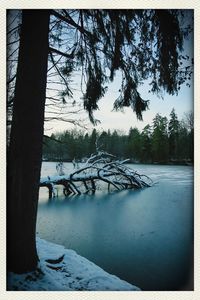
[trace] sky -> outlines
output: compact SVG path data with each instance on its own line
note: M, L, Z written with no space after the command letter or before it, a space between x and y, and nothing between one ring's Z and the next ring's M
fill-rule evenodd
M96 119L100 120L101 123L94 127L89 121L87 111L74 116L75 120L80 118L80 125L86 125L86 131L92 132L90 131L95 128L99 131L107 130L109 129L112 131L116 129L120 130L125 133L128 133L130 127L136 127L141 131L147 124L151 124L154 117L158 113L169 118L170 113L174 107L179 120L183 118L185 113L193 111L194 99L194 95L193 78L190 83L192 87L189 87L184 84L182 85L178 95L172 96L166 93L164 94L162 98L148 92L149 88L146 81L138 90L141 96L145 100L150 100L149 105L149 110L143 112L143 121L138 120L135 114L130 107L124 109L124 112L118 111L119 112L113 111L113 103L118 96L118 92L120 85L120 76L116 76L114 82L108 86L108 90L104 97L98 101L99 110L95 111L94 115ZM50 122L45 125L45 133L49 135L49 134L74 128L73 124L64 122L54 121L55 122ZM190 38L185 40L184 45L184 54L186 54L193 58L193 39L190 35ZM77 99L81 97L81 95L78 91L80 88L80 82L75 75L74 78L74 86L77 90L74 94L74 98ZM76 129L80 129L78 125Z
M117 93L116 92L117 86L111 88L110 91L99 103L100 110L95 113L96 118L101 120L101 124L97 126L100 130L101 127L103 130L112 129L121 129L126 132L128 131L130 127L136 127L141 130L148 124L150 124L157 113L169 117L170 112L174 107L179 119L183 117L185 112L193 110L193 88L182 87L180 92L178 96L170 96L167 94L164 95L163 99L149 93L148 92L148 85L144 84L139 90L143 99L150 100L149 107L147 111L143 112L143 121L137 120L136 116L133 112L131 108L127 108L122 112L118 112L112 111L113 102Z
M112 131L116 129L123 131L124 133L128 133L130 127L136 127L141 131L147 124L151 124L154 117L158 113L169 118L170 113L172 110L174 108L179 120L180 120L184 117L184 113L188 112L193 111L194 96L193 89L193 79L191 82L191 88L183 85L180 90L178 96L171 96L166 93L163 96L163 98L159 98L151 93L148 93L148 85L149 84L145 83L138 89L143 99L150 100L149 105L149 109L143 113L143 121L138 120L135 114L130 107L124 109L124 112L118 111L119 112L113 111L113 105L114 101L117 97L120 84L119 79L116 79L113 84L110 85L107 93L104 98L100 99L98 103L99 107L99 110L95 111L94 115L96 119L100 120L101 123L94 127L89 121L87 112L82 113L76 116L76 118L82 118L87 121L84 122L89 132L95 127L98 131L108 130L109 129ZM54 121L56 122L51 122L46 125L46 132L48 135L52 133L59 132L69 129L75 128L74 124L69 123ZM78 130L79 126L76 127ZM82 120L81 123L82 126Z
M138 120L131 108L125 108L124 112L118 111L119 112L113 111L113 104L118 95L118 91L121 85L120 79L120 75L115 78L114 82L108 85L108 90L104 97L98 101L99 110L95 111L94 115L96 119L100 120L101 123L95 126L96 129L100 131L109 129L112 131L116 129L121 130L126 133L129 131L130 127L136 127L141 131L147 124L151 124L154 117L158 113L169 118L170 113L174 107L180 121L186 112L193 111L193 79L191 82L191 88L187 87L184 83L181 88L178 96L171 96L165 93L162 98L148 92L149 89L147 81L141 86L140 86L138 90L143 100L149 100L149 110L143 113L143 121ZM67 129L75 128L73 124L54 120L56 121L46 122L45 127L45 134L49 134L57 132L61 132ZM87 130L91 131L94 127L91 123L90 124L87 112L80 113L67 116L65 118L80 119L80 125L86 125ZM73 85L75 89L74 98L79 102L82 95L80 92L80 77L74 75L73 79L74 79ZM188 56L193 58L193 40L191 36L184 43L184 54L190 55ZM67 112L67 108L63 111ZM51 111L51 117L53 114Z
M118 111L119 112L113 111L113 104L118 95L118 91L121 84L120 80L120 76L116 76L114 82L108 86L108 90L104 97L98 101L99 110L95 111L94 115L96 119L100 120L101 123L96 126L95 128L100 131L109 129L112 131L116 129L120 130L128 134L130 127L136 127L141 131L147 124L151 124L154 117L158 113L169 118L170 113L174 107L179 119L183 118L185 113L193 110L194 95L193 90L193 79L191 82L191 86L190 88L184 85L183 84L178 95L179 96L171 96L166 93L163 96L163 98L159 98L151 93L147 93L149 89L147 81L138 90L142 98L149 101L149 110L143 112L143 121L138 120L135 114L130 107L124 109L124 112ZM52 121L50 122L46 122L45 127L45 134L50 135L51 133L60 132L65 130L74 128L74 124L58 121ZM87 112L78 113L78 114L67 115L67 118L80 119L80 124L85 125L88 131L91 131L94 127L89 121ZM190 38L185 40L184 45L184 52L191 57L193 57L193 40L190 35ZM80 98L82 95L80 92L80 79L75 74L73 86L77 91L74 92L74 98L80 102ZM66 108L66 112L70 109Z

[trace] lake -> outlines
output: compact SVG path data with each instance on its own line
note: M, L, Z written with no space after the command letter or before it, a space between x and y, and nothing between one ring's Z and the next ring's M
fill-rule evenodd
M40 195L37 220L37 231L39 236L49 241L64 245L90 260L108 272L138 286L143 290L156 291L193 290L193 199L193 166L146 165L131 164L130 167L142 174L148 175L157 183L151 187L136 191L130 190L112 193L100 192L94 195L82 195L65 198L59 188L57 197L50 201L48 199L48 190L40 187ZM41 176L54 175L56 171L56 162L43 162ZM64 163L66 173L73 170L72 163Z

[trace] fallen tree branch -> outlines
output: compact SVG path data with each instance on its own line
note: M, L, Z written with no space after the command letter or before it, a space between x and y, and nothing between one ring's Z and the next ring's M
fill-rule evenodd
M149 177L145 175L141 175L132 169L124 165L127 160L122 161L114 160L114 156L108 153L102 151L92 155L90 157L83 166L72 173L68 175L58 175L50 177L45 178L41 178L40 183L40 187L47 187L49 190L49 198L52 198L55 194L54 189L54 185L63 185L63 192L65 196L81 194L90 192L94 194L97 189L103 189L106 183L108 191L113 190L133 189L137 189L145 187L149 187L152 185L152 181ZM58 166L57 167L58 174L59 173ZM59 174L63 174L63 171ZM62 162L60 165L62 166Z

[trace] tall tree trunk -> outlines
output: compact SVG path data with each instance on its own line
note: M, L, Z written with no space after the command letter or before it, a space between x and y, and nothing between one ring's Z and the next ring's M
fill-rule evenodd
M34 270L37 266L38 259L35 240L35 234L40 175L42 156L42 146L44 119L44 112L47 74L48 52L48 36L50 12L47 10L22 10L22 20L21 35L18 64L14 102L10 144L8 156L7 196L7 265L8 271L12 271L17 273L21 273Z

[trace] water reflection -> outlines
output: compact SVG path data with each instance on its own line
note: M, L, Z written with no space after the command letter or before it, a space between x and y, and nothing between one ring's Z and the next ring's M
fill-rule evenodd
M100 266L107 271L139 286L144 290L175 290L182 289L190 270L193 250L193 200L192 167L179 167L173 168L162 166L159 173L158 165L150 170L155 178L159 179L161 173L159 184L152 187L136 191L125 191L108 194L98 193L94 195L84 195L65 198L60 190L60 196L49 202L44 195L39 205L37 228L40 236L48 240L65 245L67 248L71 248ZM192 289L191 283L186 289ZM137 169L145 166L137 166ZM179 184L180 178L183 183Z

